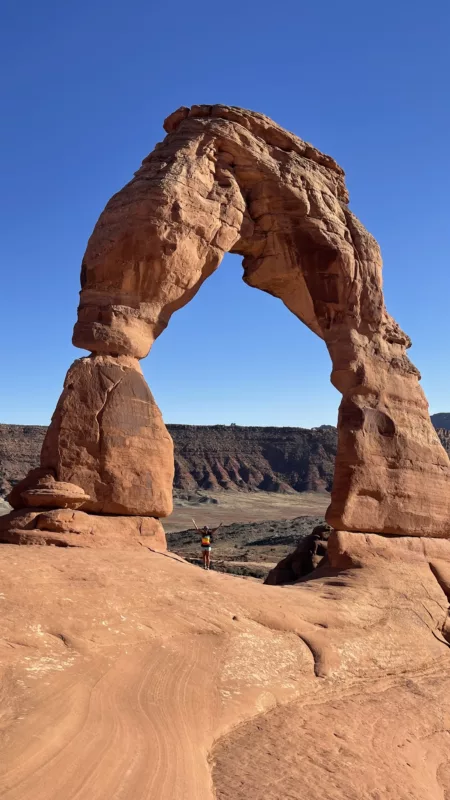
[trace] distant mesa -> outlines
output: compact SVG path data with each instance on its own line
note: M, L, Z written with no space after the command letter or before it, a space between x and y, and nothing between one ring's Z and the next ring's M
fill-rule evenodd
M450 431L450 412L438 412L440 413L432 414L431 419L433 424L436 429L444 429Z
M337 444L337 429L331 426L309 429L289 427L255 427L216 425L209 426L179 425L166 426L174 442L174 488L176 492L215 491L226 490L247 492L260 490L279 493L306 492L331 492ZM17 483L30 471L38 467L41 448L47 429L43 426L0 425L0 495L6 496Z

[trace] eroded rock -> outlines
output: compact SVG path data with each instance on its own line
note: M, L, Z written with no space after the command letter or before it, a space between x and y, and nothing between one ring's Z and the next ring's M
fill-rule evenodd
M151 517L129 516L111 516L92 514L77 510L63 509L50 510L42 508L33 510L25 509L14 511L8 515L0 517L0 542L13 544L32 545L47 545L94 548L113 547L124 549L132 549L144 546L159 551L167 550L164 529L159 520Z
M82 264L80 304L72 342L94 354L72 366L42 451L41 466L52 469L57 480L76 483L92 498L83 508L108 513L165 516L171 509L172 451L159 412L139 371L136 359L145 357L175 311L184 306L219 265L225 251L242 254L245 283L280 298L289 310L325 341L332 360L332 383L343 395L339 413L336 470L327 521L336 529L416 536L450 536L450 462L431 423L418 372L405 353L411 342L386 311L382 292L381 255L376 242L349 209L343 170L330 158L260 114L228 106L216 105L178 109L164 124L169 134L144 161L132 180L108 202L90 238Z
M164 330L173 312L185 305L219 264L225 251L242 254L245 282L274 295L326 342L333 364L332 383L344 394L339 416L339 440L334 487L327 521L338 529L433 536L450 534L450 463L431 424L426 400L418 382L419 374L405 354L411 342L386 311L382 294L381 259L378 244L347 207L348 197L342 169L334 161L262 115L220 105L179 110L164 123L169 135L145 160L133 179L109 201L90 239L83 262L80 306L73 343L96 352L117 352L138 358L147 354L155 338Z
M21 497L25 506L36 507L63 508L75 509L86 503L90 500L89 496L79 487L71 483L55 481L52 485L45 487L27 490L21 493Z
M41 454L41 463L44 468L53 470L60 480L70 480L82 487L90 497L82 506L83 510L97 513L164 517L172 512L173 446L171 438L164 425L160 412L144 379L138 361L124 357L96 356L75 361L67 375L64 388L44 441Z
M333 529L328 524L322 524L315 527L311 533L305 537L301 539L295 550L279 562L276 567L271 570L264 582L269 585L282 585L292 583L309 574L320 565L323 563L327 556L327 546L328 540Z

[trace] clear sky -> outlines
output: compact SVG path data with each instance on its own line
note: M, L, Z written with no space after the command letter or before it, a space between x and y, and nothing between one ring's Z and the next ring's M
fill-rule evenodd
M447 0L340 0L269 2L265 0L230 0L226 3L138 0L3 0L0 16L1 98L1 260L0 323L2 344L0 422L48 424L70 362L84 354L70 345L78 298L80 263L89 234L109 197L125 183L163 135L162 120L180 105L221 102L261 111L338 160L346 171L352 209L381 243L387 307L413 339L412 358L421 371L431 411L450 411L449 335L450 175L450 45L450 5ZM242 284L240 258L229 255L189 305L177 313L143 365L145 375L167 422L262 424L310 426L335 423L339 396L329 383L330 362L324 345L277 300Z

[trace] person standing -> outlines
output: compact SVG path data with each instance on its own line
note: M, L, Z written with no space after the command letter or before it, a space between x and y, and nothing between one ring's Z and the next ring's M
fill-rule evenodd
M211 555L212 537L222 525L222 523L214 529L205 526L199 529L194 519L193 521L196 529L201 536L201 544L202 560L204 569L209 570L211 562Z

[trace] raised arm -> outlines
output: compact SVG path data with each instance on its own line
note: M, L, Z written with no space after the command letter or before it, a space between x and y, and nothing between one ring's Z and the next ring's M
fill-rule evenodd
M223 524L223 522L222 522L214 529L213 529L210 531L211 535L215 534Z

